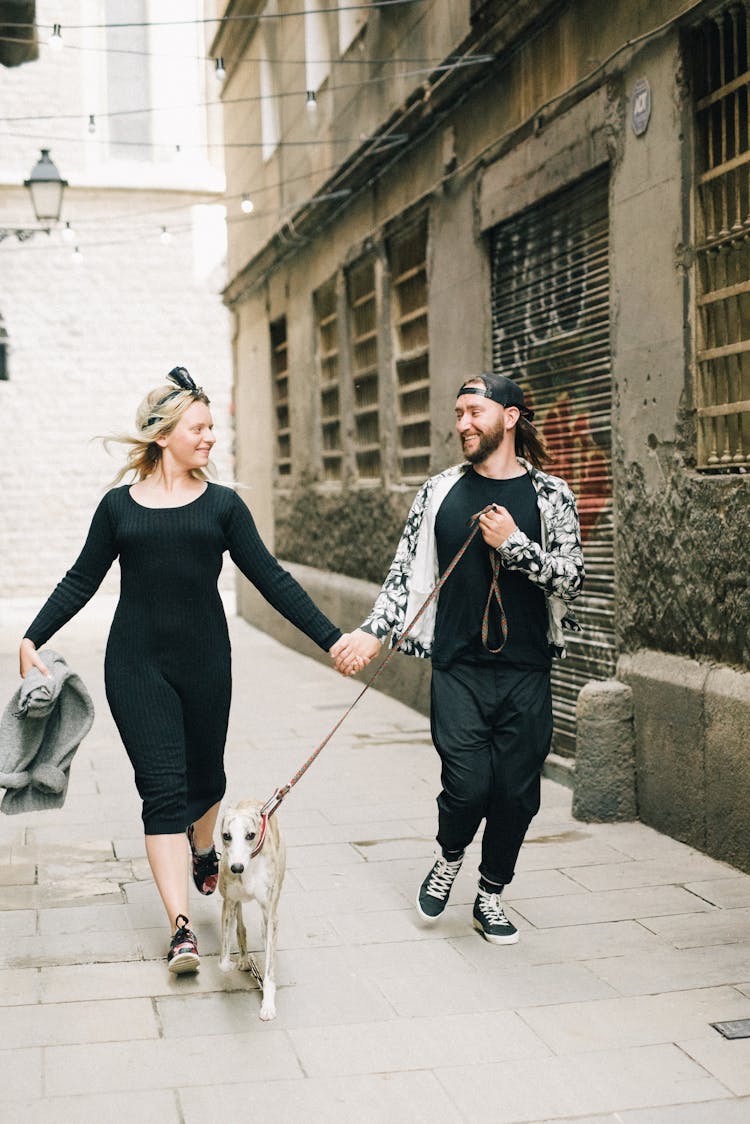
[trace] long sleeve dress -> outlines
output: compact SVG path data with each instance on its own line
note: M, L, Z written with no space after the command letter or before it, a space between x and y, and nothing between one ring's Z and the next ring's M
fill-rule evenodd
M205 491L189 504L167 508L147 508L134 500L127 485L110 490L97 507L81 554L51 595L25 634L39 648L77 613L95 593L113 562L119 555L121 574L120 597L108 639L105 662L107 700L135 772L135 781L142 801L145 834L180 833L223 797L226 785L223 761L231 695L231 652L226 618L217 585L225 550L270 604L326 651L342 635L289 573L281 567L262 542L249 509L231 489L208 482Z

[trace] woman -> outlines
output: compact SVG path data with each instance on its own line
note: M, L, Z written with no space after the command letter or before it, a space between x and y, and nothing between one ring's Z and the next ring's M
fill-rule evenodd
M135 436L118 439L130 445L127 463L114 482L115 486L131 471L137 477L132 486L116 486L106 493L96 511L82 552L29 627L19 649L22 677L33 667L48 673L37 651L90 600L117 556L121 564L121 592L104 657L107 700L134 769L136 786L142 798L147 858L173 930L167 965L175 973L194 971L200 966L197 942L188 922L188 836L194 881L201 894L214 893L218 877L218 860L212 837L226 783L223 762L231 693L230 646L226 620L217 586L224 551L275 608L335 659L342 635L263 545L248 508L231 489L208 482L206 471L215 438L208 397L183 368L176 368L167 376L175 386L162 386L150 392L137 410Z

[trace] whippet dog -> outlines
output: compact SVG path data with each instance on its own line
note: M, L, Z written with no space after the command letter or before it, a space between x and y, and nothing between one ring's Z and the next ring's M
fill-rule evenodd
M263 817L260 802L244 801L224 812L221 825L222 853L220 862L218 887L223 899L222 911L220 969L227 972L233 966L230 955L233 933L236 927L239 955L237 966L240 970L253 971L253 963L247 949L247 936L242 914L242 903L256 900L261 908L265 952L260 1019L271 1020L276 1016L274 965L278 926L277 911L285 870L285 844L280 835L276 817Z

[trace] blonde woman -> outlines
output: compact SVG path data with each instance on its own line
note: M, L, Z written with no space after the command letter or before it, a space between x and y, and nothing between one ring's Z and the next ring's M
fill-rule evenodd
M249 509L232 489L209 482L206 472L215 438L209 400L184 368L177 367L167 376L172 384L150 391L137 410L135 435L123 439L130 447L127 462L114 484L132 472L136 482L111 488L100 501L80 556L50 596L27 631L19 649L22 677L34 666L47 673L37 650L90 600L117 556L121 564L121 591L106 650L105 681L108 702L134 770L136 787L142 800L146 849L151 869L173 931L167 963L173 973L196 971L199 965L197 942L188 920L189 841L194 882L201 893L210 895L216 888L219 864L212 837L225 785L223 760L231 693L230 646L226 620L217 586L224 551L277 610L335 658L342 635L262 544Z

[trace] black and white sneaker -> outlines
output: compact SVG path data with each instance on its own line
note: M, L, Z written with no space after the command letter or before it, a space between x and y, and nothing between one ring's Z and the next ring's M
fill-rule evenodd
M420 887L416 902L417 912L424 921L431 922L436 920L443 912L447 904L453 883L461 868L463 860L463 854L457 861L449 861L440 854L428 875Z
M518 931L505 915L501 900L501 894L484 891L480 886L475 900L473 912L473 925L483 936L488 942L498 944L512 944L518 941Z
M200 964L200 959L195 934L189 927L189 919L181 914L176 917L176 931L171 941L167 959L168 967L170 971L176 974L190 973L198 971Z

